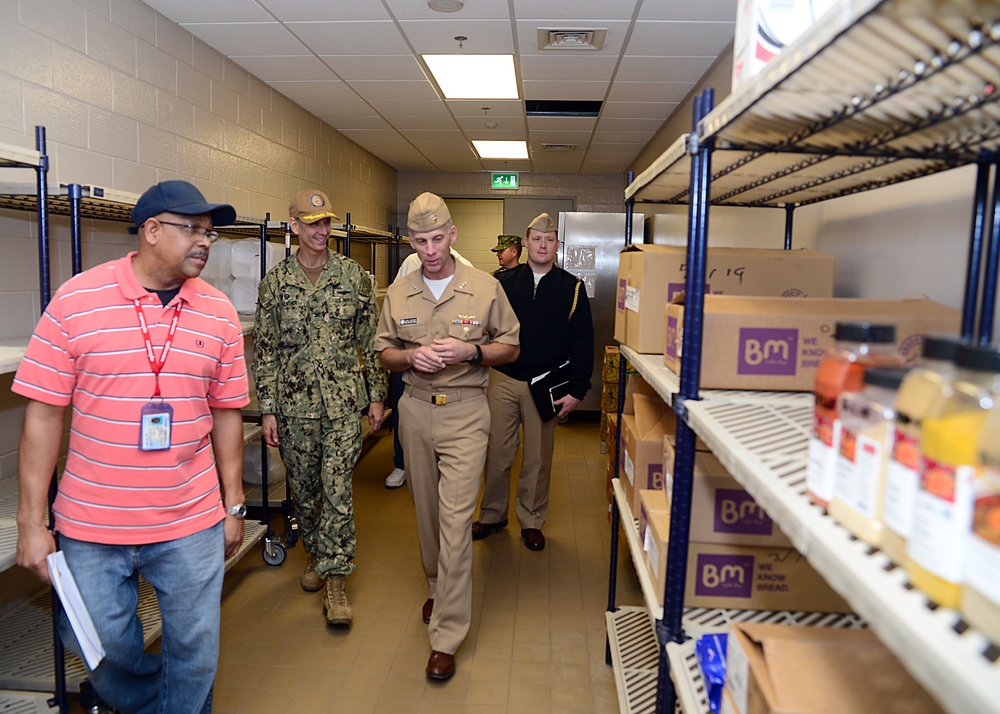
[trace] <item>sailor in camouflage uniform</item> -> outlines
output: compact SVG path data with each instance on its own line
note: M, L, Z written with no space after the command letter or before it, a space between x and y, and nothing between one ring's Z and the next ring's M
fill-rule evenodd
M324 192L304 189L291 200L289 226L299 239L299 251L275 266L260 282L254 332L254 371L264 438L269 445L279 447L287 472L304 547L311 554L300 584L305 591L318 591L326 584L324 610L329 624L350 626L353 614L344 589L344 577L354 572L355 534L351 476L361 450L361 410L368 405L371 430L377 430L382 423L386 378L373 347L379 313L371 279L357 263L327 248L332 221L337 219Z

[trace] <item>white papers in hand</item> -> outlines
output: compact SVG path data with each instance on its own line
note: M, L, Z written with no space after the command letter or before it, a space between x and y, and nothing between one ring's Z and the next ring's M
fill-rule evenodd
M105 652L88 611L62 551L57 551L47 556L46 561L50 579L59 597L76 637L88 666L93 671L103 659Z

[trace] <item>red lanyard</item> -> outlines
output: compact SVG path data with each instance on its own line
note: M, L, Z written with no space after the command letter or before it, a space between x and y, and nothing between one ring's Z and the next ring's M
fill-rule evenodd
M134 305L138 318L141 331L144 339L146 352L155 378L155 389L153 397L160 397L160 387L158 379L167 358L177 326L182 306L180 300L175 307L173 315L169 328L167 338L161 351L159 360L156 359L148 328L139 299L134 299Z

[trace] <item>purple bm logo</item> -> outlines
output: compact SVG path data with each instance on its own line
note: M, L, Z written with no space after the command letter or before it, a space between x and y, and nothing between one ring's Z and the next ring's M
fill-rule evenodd
M621 277L618 282L617 299L617 311L624 311L625 307L627 283L627 279Z
M796 372L797 360L798 330L783 328L741 328L739 335L739 356L737 370L738 374L794 376Z
M696 596L746 598L752 596L755 561L752 555L723 555L701 554L697 556L695 592Z
M748 492L741 489L726 489L720 488L715 491L714 518L714 532L719 533L768 536L772 534L773 523L769 517Z
M678 321L676 316L672 315L667 317L666 343L665 347L667 356L677 358Z

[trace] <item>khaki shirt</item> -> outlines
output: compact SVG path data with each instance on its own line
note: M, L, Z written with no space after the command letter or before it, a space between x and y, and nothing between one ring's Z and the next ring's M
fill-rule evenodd
M434 339L453 337L466 342L483 345L492 342L514 345L519 344L519 322L505 294L496 279L484 272L456 262L456 269L451 281L437 302L423 280L421 271L415 271L402 280L390 286L385 296L375 341L375 350L379 352L387 348L409 349L432 344ZM488 383L488 368L463 363L449 366L434 374L421 373L411 369L403 373L404 383L421 389L438 390L471 387L485 388Z
M327 262L314 286L304 274L294 254L273 268L259 285L255 324L253 369L261 413L303 418L318 418L323 415L333 419L359 412L371 402L385 400L386 376L372 347L377 322L377 306L371 280L358 263L330 250Z

